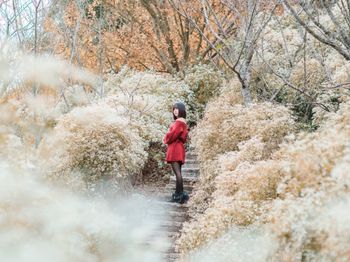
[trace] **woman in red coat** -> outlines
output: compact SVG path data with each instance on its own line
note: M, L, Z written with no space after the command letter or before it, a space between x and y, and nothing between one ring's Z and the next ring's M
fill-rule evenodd
M180 102L173 105L173 116L174 122L170 126L169 130L164 137L163 141L167 146L166 158L166 162L171 164L174 173L176 177L176 188L175 192L172 196L172 201L175 202L183 203L188 200L188 193L183 191L183 183L181 171L181 167L185 162L185 150L184 143L186 142L189 129L185 121L186 115L185 105Z

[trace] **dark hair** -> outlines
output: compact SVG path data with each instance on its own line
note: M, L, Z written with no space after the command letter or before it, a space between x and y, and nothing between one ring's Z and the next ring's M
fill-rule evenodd
M172 109L173 119L176 120L179 116L179 118L181 117L186 118L186 112L185 105L183 103L179 102L178 102L174 104ZM179 112L177 118L174 114L174 109L177 108Z

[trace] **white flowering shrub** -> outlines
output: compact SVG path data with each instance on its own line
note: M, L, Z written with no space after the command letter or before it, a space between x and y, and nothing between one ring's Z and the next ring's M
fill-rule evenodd
M62 111L60 107L56 107L57 102L57 98L51 95L42 95L22 94L21 97L8 99L5 104L11 108L15 117L12 124L14 128L14 133L20 137L24 145L29 148L32 147L37 147L41 141L46 132L50 132L57 122L57 119L62 115Z
M66 111L68 111L75 107L84 106L91 104L95 99L96 101L96 96L90 89L90 88L85 87L82 85L73 85L65 88L64 92L65 96L65 100L61 102L61 107L66 108Z
M230 104L220 98L209 103L203 119L196 127L193 142L199 154L199 160L204 161L212 159L217 155L225 152L237 150L240 142L247 141L254 137L259 136L262 142L266 143L271 149L276 148L286 134L291 131L294 123L292 118L288 109L282 106L270 103L265 103L253 104L247 107L240 104Z
M348 150L348 139L350 132L348 128L350 121L348 114L350 107L350 102L341 103L337 113L330 113L328 117L328 121L319 128L318 132L300 135L300 139L294 142L288 143L283 146L279 153L287 161L286 168L285 182L281 184L281 188L279 194L284 195L291 194L295 196L300 196L304 188L310 188L321 189L326 186L331 178L330 176L337 165L347 156Z
M110 74L105 84L107 95L106 102L120 113L130 119L130 124L139 130L142 137L149 142L157 142L161 141L169 126L172 120L172 107L175 102L182 101L184 102L185 98L191 95L191 91L185 83L177 81L170 76L159 74L152 72L138 72L124 67L119 74Z
M229 105L242 104L244 103L243 98L241 92L241 84L238 78L237 77L233 77L228 81L223 84L220 88L220 90L219 99L213 99Z
M304 192L303 197L295 197L289 196L283 200L281 199L276 200L272 209L267 215L269 223L267 233L270 235L275 236L278 242L277 248L271 258L272 261L300 261L301 256L307 261L345 261L349 259L349 246L345 244L350 238L348 222L349 222L349 191L343 187L341 191L335 191L335 188L326 190L317 191L313 189Z
M69 94L66 98L64 92L65 82L68 78L70 82L77 81L91 87L96 83L96 77L92 74L83 69L78 68L63 61L48 55L28 55L25 51L19 50L15 44L4 41L0 42L0 107L2 118L0 122L1 136L4 136L4 155L8 155L7 159L15 165L25 165L29 163L35 162L36 150L45 134L51 131L56 124L59 117L67 111L66 103L70 100ZM13 144L12 150L5 145L11 140ZM77 102L74 106L81 105ZM68 98L67 102L62 101ZM13 154L8 154L11 150ZM3 145L0 141L0 147Z
M233 227L225 234L216 240L208 243L202 247L191 251L187 256L183 256L182 259L186 261L192 261L196 262L202 261L206 262L215 261L229 261L244 262L248 261L263 262L270 261L271 255L276 251L277 242L273 235L269 234L264 227L254 225L247 227Z
M1 251L0 256L0 261L24 261L33 260L41 262L48 261L65 261L69 262L78 261L139 261L141 256L145 261L162 261L161 253L166 251L169 245L167 239L162 235L158 233L158 238L150 242L151 236L158 232L160 226L157 218L147 212L148 205L155 205L150 201L136 196L120 201L114 201L112 207L105 199L81 197L78 192L73 193L69 190L60 188L42 180L38 174L21 169L11 169L1 160L0 191L1 205L0 210L2 218L0 224L2 231L0 238Z
M277 193L277 184L281 181L283 173L274 161L260 161L252 163L243 162L236 167L234 171L219 171L215 181L215 188L212 194L212 200L203 214L197 214L191 222L185 224L182 230L182 234L177 247L184 253L202 246L210 241L219 237L226 232L233 226L247 226L257 221L259 217L269 211L271 207L271 200L276 198Z
M240 227L241 242L249 241L251 237L251 228L261 228L261 234L272 240L265 260L272 261L332 261L345 261L349 259L350 249L346 243L350 240L349 227L349 190L350 180L348 172L350 161L349 138L349 102L342 102L337 113L329 113L326 121L315 133L302 133L296 138L292 136L288 137L289 141L281 145L279 149L270 154L269 159L264 160L262 139L256 138L246 143L241 143L240 150L218 156L217 174L211 202L202 214L196 213L190 222L185 224L181 237L177 244L181 252L201 257L205 255L208 247L217 245L230 231ZM247 254L229 239L227 244L233 244L231 257L246 257ZM253 251L260 243L256 243L252 248Z
M23 155L19 155L18 152L24 151L24 147L20 137L16 133L16 123L18 120L15 109L8 103L2 103L0 106L0 113L1 111L0 118L0 158L4 160L10 161L12 158L16 162L20 163L23 162Z
M342 99L337 99L343 95L344 88L331 88L340 84L348 82L349 77L348 70L349 66L347 61L334 50L330 47L321 43L310 35L303 32L300 26L295 20L291 14L286 11L283 15L272 18L266 27L265 27L261 36L261 40L257 42L256 53L252 61L252 69L250 87L253 96L260 101L273 100L288 105L292 110L303 128L310 130L317 128L321 122L325 111L336 111ZM323 25L330 30L334 30L334 25L329 17L326 13L320 13ZM333 12L339 12L334 4ZM329 92L333 94L328 96Z
M301 87L304 86L306 87L308 92L311 93L316 89L317 90L320 86L320 85L326 81L326 73L324 69L318 60L309 58L305 63L305 66L303 62L304 61L299 61L295 66L292 71L290 77L290 81L297 86ZM307 76L304 75L304 70L308 71L307 72Z
M186 84L177 81L168 76L158 74L151 72L137 72L126 67L117 75L110 75L103 86L106 97L98 101L97 91L92 92L94 86L75 84L63 88L61 79L67 76L77 80L85 79L85 83L95 83L96 79L82 70L69 66L65 67L62 61L47 61L42 58L26 57L19 54L11 60L13 67L5 69L5 73L1 70L1 75L5 81L11 81L10 73L15 74L11 77L18 77L25 88L21 89L14 86L12 91L5 91L2 103L6 111L2 109L4 118L12 120L2 122L2 138L5 155L17 162L35 161L40 162L44 172L64 177L67 183L75 182L75 177L82 177L90 181L97 181L100 177L111 176L129 177L131 175L140 173L147 159L148 154L146 150L150 144L160 143L172 120L171 107L175 102L183 100L190 92ZM164 166L164 157L161 153L154 156L158 163L158 167ZM26 88L34 84L39 88L37 94L31 95ZM10 157L9 148L13 142L12 152L16 148L27 153L15 152ZM22 69L23 74L17 74L11 69L16 66ZM51 68L50 74L43 74L44 67ZM35 160L37 147L39 147L39 158Z
M191 97L192 93L188 86L183 81L179 81L169 75L155 73L151 71L145 72L138 72L129 68L125 67L117 74L112 74L108 75L105 85L107 96L105 100L107 104L116 110L119 114L124 116L129 120L129 124L132 129L136 130L148 147L149 156L142 172L142 176L136 176L135 179L140 181L149 180L161 180L161 178L168 178L171 173L171 171L165 161L165 148L162 142L164 135L168 130L170 124L173 120L172 113L172 107L175 102L181 101L185 103L188 111L190 105L186 103L188 97Z
M40 146L41 155L50 165L49 170L58 176L65 172L68 177L71 172L76 170L81 171L87 176L93 179L97 179L109 175L120 177L126 177L131 174L139 172L148 156L145 150L146 144L138 134L137 130L132 129L127 118L123 117L114 109L103 103L84 107L75 108L69 113L63 116L59 121L52 134L48 135Z
M212 66L207 64L196 64L186 69L184 73L184 81L189 87L192 92L193 96L188 96L186 100L188 105L188 118L190 123L196 123L202 118L204 111L205 107L209 100L213 98L219 94L220 88L223 84L223 74Z
M289 110L282 106L269 103L257 103L247 107L235 102L237 101L235 92L223 91L219 98L209 103L202 121L197 125L193 139L200 163L200 180L190 201L190 209L192 220L183 227L181 237L177 243L180 250L186 252L199 247L223 234L233 225L245 226L253 223L270 208L269 200L276 198L276 188L282 177L282 172L275 166L273 161L267 161L279 147L285 136L294 131L294 122Z
M75 76L83 80L89 80L87 74L63 63L56 63L54 59L19 58L13 51L7 54L16 56L8 61L3 58L2 45L0 45L0 196L0 225L2 232L0 239L1 250L0 261L115 261L139 261L141 256L145 261L162 261L161 255L168 247L167 239L159 231L159 222L147 211L148 205L155 205L151 201L135 196L125 199L120 196L113 198L113 207L105 198L90 197L83 191L89 182L109 184L109 177L119 177L124 180L134 173L140 172L148 155L146 149L149 143L140 134L129 114L118 111L102 101L81 100L81 96L84 92L80 85L68 87L64 92L50 92L57 86L62 87L62 78ZM30 88L38 83L39 91L33 95ZM48 93L44 92L43 85L51 85ZM98 193L104 194L103 187ZM4 90L6 86L12 90ZM156 232L159 237L155 239Z

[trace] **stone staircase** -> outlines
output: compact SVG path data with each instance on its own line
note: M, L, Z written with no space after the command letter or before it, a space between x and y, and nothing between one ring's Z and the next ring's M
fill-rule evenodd
M189 219L188 212L188 208L187 204L181 204L169 202L171 196L175 191L176 184L176 180L175 175L172 175L169 182L166 187L159 191L156 196L159 202L158 206L160 210L166 210L167 213L164 220L160 222L160 227L163 234L169 241L171 245L166 251L163 255L164 261L175 261L179 258L179 254L175 251L175 241L179 236L179 232L182 227L183 223ZM186 153L186 158L185 163L182 167L182 174L184 186L184 190L188 192L191 199L191 193L194 186L198 179L199 173L199 167L196 154L195 156L192 150Z

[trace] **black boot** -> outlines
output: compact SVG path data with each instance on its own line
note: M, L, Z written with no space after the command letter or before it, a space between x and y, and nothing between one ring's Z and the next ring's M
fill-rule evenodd
M173 193L170 202L174 202L182 204L188 201L189 200L189 196L187 192L185 191L178 193Z
M189 196L187 192L185 191L184 191L180 193L180 199L178 203L182 204L188 201L189 200Z
M179 203L181 200L181 193L173 193L172 196L171 200L170 201L170 202L174 202Z

